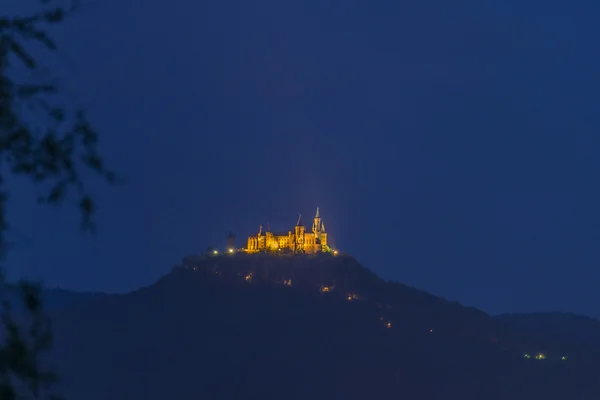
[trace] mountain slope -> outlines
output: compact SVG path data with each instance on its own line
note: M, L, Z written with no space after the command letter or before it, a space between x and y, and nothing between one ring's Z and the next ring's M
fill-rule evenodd
M42 291L42 300L45 309L51 311L66 309L79 306L89 301L92 301L109 295L103 293L83 292L79 292L57 288L44 288ZM13 307L19 310L23 309L22 295L19 286L15 284L11 284L2 289L6 291L2 293L3 298L9 301Z
M55 314L56 344L52 361L63 378L62 393L69 398L104 399L198 399L257 399L272 398L295 399L360 399L387 396L415 399L459 398L463 399L592 398L599 393L592 372L597 358L574 353L566 363L555 357L542 361L522 359L522 347L528 341L506 327L497 328L495 319L480 311L463 307L401 284L384 282L350 257L273 257L236 255L229 257L189 258L153 285L128 294L106 296Z
M503 314L493 317L497 322L508 329L520 332L524 335L551 340L565 342L575 342L591 351L596 352L600 351L600 321L590 317L570 313L560 312L547 312L542 313Z

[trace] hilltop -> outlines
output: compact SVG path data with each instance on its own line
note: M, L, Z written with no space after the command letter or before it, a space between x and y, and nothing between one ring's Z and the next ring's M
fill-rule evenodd
M459 398L463 399L596 398L599 389L593 374L600 358L592 346L575 338L527 331L507 317L496 318L474 308L462 306L400 283L384 281L349 256L321 254L310 256L276 256L235 254L212 257L187 257L168 274L152 285L124 295L107 295L54 311L56 339L53 363L63 378L63 394L69 398L116 399L212 398L359 399L390 395L414 399ZM544 360L535 360L535 354L544 354Z

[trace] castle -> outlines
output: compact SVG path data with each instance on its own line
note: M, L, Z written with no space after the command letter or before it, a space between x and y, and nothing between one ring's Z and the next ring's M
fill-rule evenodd
M288 230L288 232L274 233L268 229L265 233L261 224L258 234L249 237L248 239L246 251L252 253L264 251L284 251L305 254L316 254L314 253L329 251L327 244L327 234L319 213L319 208L317 207L316 214L313 220L312 228L311 232L307 232L302 222L301 215L299 217L296 225L293 230Z

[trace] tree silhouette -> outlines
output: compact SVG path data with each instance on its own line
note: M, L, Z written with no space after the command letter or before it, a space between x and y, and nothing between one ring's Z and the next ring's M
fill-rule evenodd
M59 205L72 192L77 198L82 217L82 230L93 230L94 203L85 186L81 175L86 169L94 172L110 183L115 183L116 175L106 168L97 149L98 136L89 122L84 111L61 99L59 85L50 78L36 79L35 72L40 70L39 62L29 48L40 45L53 53L58 48L48 31L51 26L58 24L81 7L78 2L70 1L68 5L52 0L39 0L39 12L24 16L0 16L0 167L0 258L4 261L7 247L5 237L8 226L6 216L6 203L8 191L4 183L6 174L19 175L31 180L38 191L38 200L44 204ZM7 299L3 301L0 353L0 399L7 400L21 398L42 398L48 394L48 387L56 380L52 374L41 370L38 356L50 347L52 338L49 322L43 312L40 285L22 280L20 284L21 297L27 311L27 321L17 320ZM5 290L6 282L2 273L0 283ZM0 263L0 274L5 269ZM27 76L24 80L16 77Z

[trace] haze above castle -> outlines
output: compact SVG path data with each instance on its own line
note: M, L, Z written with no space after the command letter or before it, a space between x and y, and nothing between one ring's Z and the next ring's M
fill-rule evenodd
M328 235L325 229L325 225L321 218L318 206L313 220L311 230L307 231L302 221L301 215L298 216L297 222L293 229L290 229L286 232L272 232L269 225L265 232L261 223L258 233L248 237L246 247L241 249L236 249L235 244L235 236L231 233L227 239L227 253L241 252L250 253L282 253L305 254L330 253L337 254L337 252L328 246ZM214 254L219 254L216 250Z

